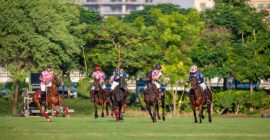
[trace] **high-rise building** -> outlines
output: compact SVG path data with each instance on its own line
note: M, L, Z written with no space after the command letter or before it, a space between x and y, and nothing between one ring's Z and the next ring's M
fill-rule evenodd
M256 9L258 12L264 10L270 12L270 0L249 0L249 2L248 2L251 7L256 8Z
M214 0L177 0L177 4L181 6L183 8L194 8L198 10L198 11L202 11L206 9L213 8L214 6Z
M199 10L200 11L204 9L213 7L214 5L214 0L81 0L82 5L89 8L97 11L103 16L123 16L130 13L131 11L142 10L144 7L144 5L152 5L162 3L169 3L179 5L183 7L184 8L195 8Z

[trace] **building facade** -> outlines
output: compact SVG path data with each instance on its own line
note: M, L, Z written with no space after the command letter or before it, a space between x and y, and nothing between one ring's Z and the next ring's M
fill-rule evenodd
M213 8L214 6L214 0L178 0L177 3L179 5L183 8L194 8L198 10L198 11L202 11L206 9Z
M183 7L184 8L195 8L199 10L200 11L204 9L213 7L214 3L214 0L84 0L80 2L84 6L90 9L96 10L97 11L103 16L123 16L131 13L132 11L141 10L144 8L144 5L151 5L169 3L179 5Z
M256 9L257 11L258 12L264 10L269 12L270 14L270 0L249 0L249 2L248 2L250 6Z

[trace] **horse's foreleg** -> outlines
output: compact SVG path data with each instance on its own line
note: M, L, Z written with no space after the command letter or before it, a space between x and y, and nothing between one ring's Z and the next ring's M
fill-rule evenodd
M109 108L109 105L107 100L105 104L106 104L106 109L105 107L106 111L106 116L109 116L109 110L108 112Z
M192 106L193 113L195 121L193 122L197 123L198 121L197 122L196 111L196 107L194 106Z
M102 106L102 112L101 117L104 117L104 110L106 103L107 102L103 101Z
M212 122L211 113L211 104L212 103L208 104L208 110L207 108L208 114L208 120L210 124Z
M203 105L200 105L199 108L199 123L202 123L203 115Z
M94 102L95 113L94 117L95 119L98 118L98 112L97 109L98 111L98 106L96 102Z
M154 122L154 120L151 110L151 106L150 105L146 105L148 106L146 107L153 122Z
M67 118L69 119L70 115L69 117L69 110L67 106L65 106L65 105L61 98L59 98L59 103L61 107L62 105L63 111L64 112L65 112Z
M36 99L38 98L33 97L33 100L38 108L39 108L41 115L43 115L50 123L51 120L48 115L49 114L46 114L44 110L42 108L40 104L40 100ZM34 96L35 96L35 95L34 94Z
M54 117L58 117L59 112L57 108L54 104L50 104L50 105L53 109L55 112L53 116Z
M164 122L165 120L165 94L163 94L162 98L161 96L162 106L162 118Z
M119 106L119 110L118 108L119 114L119 120L125 120L123 118L123 114L122 109L123 103L120 103Z
M116 104L114 100L112 98L112 108L114 115L115 113L116 121L119 121L119 114L117 110L116 109Z
M113 110L114 112L113 107L113 103L111 98L110 98L109 102L111 109L111 116L113 116Z
M157 121L156 122L157 111L158 101L155 105L154 103L153 109L154 107L153 118L153 122L156 123Z

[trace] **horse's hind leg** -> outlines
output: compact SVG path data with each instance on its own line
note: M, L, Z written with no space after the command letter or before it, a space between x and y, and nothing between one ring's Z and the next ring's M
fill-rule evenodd
M162 118L164 122L165 120L165 95L164 93L161 99L162 103Z
M208 114L208 120L210 124L212 122L211 113L211 104L212 103L208 104L208 110L207 108Z
M161 119L159 111L159 102L158 101L156 105L157 111L157 115L159 121Z

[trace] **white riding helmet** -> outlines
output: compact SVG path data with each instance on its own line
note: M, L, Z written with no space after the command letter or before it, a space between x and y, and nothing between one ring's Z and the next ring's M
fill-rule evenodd
M198 71L198 67L195 65L193 65L190 69L190 73L196 73Z

